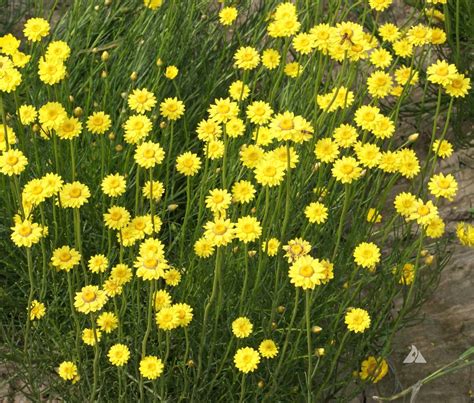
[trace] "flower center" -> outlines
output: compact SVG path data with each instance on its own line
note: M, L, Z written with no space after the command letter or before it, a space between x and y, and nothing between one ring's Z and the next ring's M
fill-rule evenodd
M294 125L293 124L293 119L289 118L283 118L280 122L279 127L283 130L289 130L293 129Z
M69 195L73 198L77 198L81 196L81 192L82 193L80 188L77 187L70 190Z
M21 236L25 237L29 236L32 232L31 226L25 225L21 227L20 227L19 231L18 231Z
M144 260L144 267L148 269L155 269L157 265L158 262L157 259L153 258L148 258Z
M6 163L11 166L13 166L18 163L18 157L17 157L14 155L8 155L6 159Z
M264 175L268 177L274 177L276 174L276 168L272 166L267 166L264 171Z
M89 303L93 302L96 298L97 297L95 292L92 290L87 290L82 293L82 298L85 303Z
M217 223L214 228L214 233L217 235L222 235L226 233L227 229L227 228L224 224L220 223Z
M301 276L309 278L310 277L314 274L314 270L310 265L306 265L302 267L301 267L299 272Z
M155 151L152 149L146 149L143 154L144 157L147 158L153 158L155 154Z
M71 255L68 251L64 251L60 253L59 258L62 262L66 262L70 260L71 259Z

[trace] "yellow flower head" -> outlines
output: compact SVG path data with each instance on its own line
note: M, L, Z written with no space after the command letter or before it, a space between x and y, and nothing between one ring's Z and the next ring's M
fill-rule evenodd
M350 331L357 333L362 333L370 327L371 320L369 315L367 311L363 309L359 308L352 308L346 313L345 318L345 323Z
M234 362L237 369L243 373L247 373L252 372L256 370L260 361L260 356L258 352L254 349L250 347L239 348L234 356Z

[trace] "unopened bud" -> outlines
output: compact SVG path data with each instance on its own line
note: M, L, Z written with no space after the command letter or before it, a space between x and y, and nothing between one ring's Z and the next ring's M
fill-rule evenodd
M81 107L80 108L79 106L74 109L73 113L75 117L81 117L83 115L83 111Z
M115 140L116 136L115 133L111 132L110 134L109 132L108 138L111 140Z
M96 47L95 46L92 50L92 54L93 52L94 54L98 52L98 48Z
M316 348L314 354L318 357L320 357L324 356L325 352L325 349L323 348Z
M195 364L193 360L191 359L189 360L188 361L186 365L191 368L195 366Z
M277 328L277 326L276 322L272 322L272 325L271 326L273 330Z
M285 307L280 305L279 307L278 305L277 312L281 314L285 312L286 308Z
M159 125L161 129L165 129L167 127L167 123L165 121L161 121Z
M71 103L74 102L74 97L71 95L69 95L68 99Z
M104 51L101 56L101 60L104 62L108 61L109 59L109 53L106 51Z
M312 332L316 334L321 332L322 330L323 329L319 326L316 325L312 327L311 330Z
M176 204L170 204L167 209L168 209L169 212L171 212L177 209L178 207L178 205Z
M430 265L432 264L434 260L434 256L432 255L427 255L424 260L424 261L426 265Z
M115 147L115 149L117 152L121 152L123 150L123 146L121 144L117 144Z
M40 130L40 126L38 124L34 124L32 128L33 132L38 133Z
M254 206L251 210L252 214L255 214L256 213L256 209Z
M249 252L248 250L248 255L249 257L253 257L255 256L257 252L254 250L250 250Z
M107 71L103 70L101 74L101 78L106 78L108 75Z
M99 11L100 8L97 4L94 8L95 11Z
M136 73L135 71L131 73L130 78L132 81L136 81L138 77L137 71Z
M418 139L419 135L419 133L415 133L411 134L408 138L409 143L410 142L414 142Z
M258 388L263 389L265 386L265 382L262 380L260 380L257 385L258 385Z
M159 67L163 65L163 62L161 58L157 58L156 63L157 66Z
M112 4L112 0L105 0L104 3L105 6L108 6Z
M232 250L233 253L237 253L239 251L239 247L237 246L235 246Z
M423 249L420 253L421 256L424 257L428 255L429 253L429 251L425 249Z

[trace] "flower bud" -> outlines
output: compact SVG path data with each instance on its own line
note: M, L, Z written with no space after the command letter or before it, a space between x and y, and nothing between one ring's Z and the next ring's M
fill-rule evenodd
M258 385L258 388L263 389L265 386L265 382L262 380L260 380L257 385Z
M161 58L157 58L156 63L157 66L159 67L163 65L163 62Z
M189 360L188 361L186 365L191 368L194 367L195 364L193 360L191 359Z
M419 133L415 133L411 134L408 138L409 143L410 142L414 142L418 139L419 135Z
M130 78L132 81L136 81L138 77L137 71L136 73L135 71L131 73Z
M167 127L167 123L165 121L161 121L159 125L161 129L165 129Z
M111 132L108 136L109 140L115 140L116 136L115 137L115 133Z
M430 265L432 264L434 260L434 256L432 255L427 255L424 260L424 261L426 265Z
M277 312L281 314L285 312L286 308L285 307L280 305L279 307L278 305Z
M39 125L35 123L32 128L33 132L38 133L40 131L40 127Z
M323 329L319 326L316 325L312 327L311 330L312 332L316 334L321 332L322 330Z
M101 55L101 59L104 63L105 62L109 60L109 53L106 51L104 51Z
M115 147L115 149L117 152L121 152L123 150L123 146L121 144L117 144Z
M101 78L106 78L108 75L107 71L103 70L101 74Z
M316 348L314 354L318 357L320 357L324 356L325 352L325 349L323 348Z
M169 212L171 212L177 209L178 207L178 205L176 204L170 204L167 209L168 209Z
M73 112L74 116L79 118L80 117L83 115L83 111L81 107L80 108L79 106L75 108Z
M70 94L68 98L69 102L73 103L71 102L74 102L74 97L71 95Z
M250 250L249 252L248 250L248 255L249 257L253 257L255 256L257 252L254 250Z

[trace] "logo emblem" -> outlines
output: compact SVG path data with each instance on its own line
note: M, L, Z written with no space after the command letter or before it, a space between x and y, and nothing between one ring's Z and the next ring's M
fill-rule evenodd
M413 345L411 345L411 349L407 356L405 358L403 362L405 364L417 363L424 364L427 362L419 350Z

